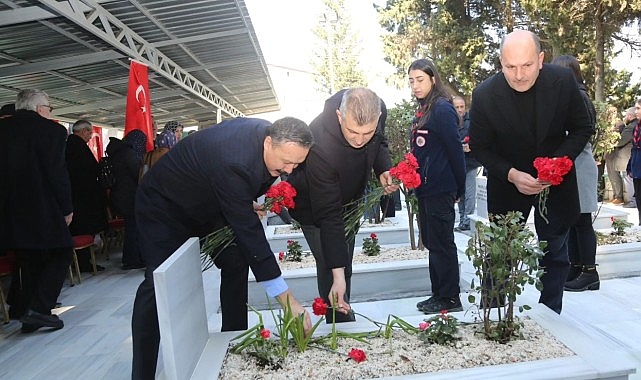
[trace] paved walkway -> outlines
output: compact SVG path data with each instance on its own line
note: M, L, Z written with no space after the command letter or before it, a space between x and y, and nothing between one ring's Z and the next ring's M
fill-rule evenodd
M114 252L110 261L101 260L101 264L107 267L106 271L97 275L85 274L82 284L72 287L64 286L60 299L63 306L57 311L65 323L65 329L53 332L39 331L25 335L20 332L20 322L14 321L0 326L0 379L129 379L131 364L131 339L130 324L132 307L136 290L143 277L143 270L123 271L119 269L120 255ZM599 332L602 339L610 341L628 353L629 359L637 363L637 373L631 378L641 380L641 283L641 277L603 280L599 291L565 294L563 316L577 323ZM355 310L374 319L383 320L391 313L402 317L420 315L414 306L421 298L402 299L352 304ZM210 318L210 331L220 331L220 317L208 307ZM535 304L538 298L538 291L528 288L521 299L526 303ZM470 265L462 265L462 278L470 280L473 273ZM468 236L456 234L459 247L464 247ZM636 210L626 209L632 211L630 221L636 221ZM469 307L466 297L462 295L463 304Z

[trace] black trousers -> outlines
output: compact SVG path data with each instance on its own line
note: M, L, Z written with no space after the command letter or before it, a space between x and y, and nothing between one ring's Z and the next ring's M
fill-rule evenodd
M160 336L153 277L153 272L160 264L155 265L148 262L144 279L137 290L132 317L132 340L133 346L132 379L148 379L152 380L155 378L160 340ZM221 279L220 294L222 318L222 331L247 330L247 295L249 266L244 254L240 251L236 245L232 245L223 251L215 261L216 266L221 269Z
M135 216L133 215L124 218L124 223L125 227L123 243L122 258L121 260L123 265L138 265L143 263L143 261L140 248L137 242L138 236L138 231Z
M24 303L29 309L42 314L51 314L51 310L55 305L60 294L72 257L72 247L66 247L64 248L56 248L45 250L15 250L19 265L21 269L22 279L23 298Z
M451 193L444 193L432 196L419 198L419 215L422 241L429 252L429 272L433 294L439 297L446 298L459 297L460 289L459 285L460 279L457 250L454 238L454 230L455 212L454 208L455 194Z
M569 229L568 248L568 254L570 263L581 265L595 265L596 250L597 246L596 235L592 223L592 213L582 213L576 223Z
M317 284L319 295L328 305L331 305L328 295L329 295L333 282L332 268L327 267L324 257L324 253L322 249L320 228L313 225L305 225L301 227L302 231L315 259L316 264ZM348 263L344 270L346 283L345 302L349 303L351 294L352 261L353 257L355 241L355 236L352 237L346 241L348 248ZM335 322L344 322L353 320L353 316L340 313L335 313ZM326 315L326 321L333 321L333 312L329 308Z

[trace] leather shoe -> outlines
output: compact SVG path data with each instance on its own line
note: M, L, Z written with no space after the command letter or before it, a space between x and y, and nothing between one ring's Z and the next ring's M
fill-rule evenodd
M420 310L425 314L434 314L439 313L443 311L451 312L462 311L463 309L459 296L451 298L440 298L434 303L423 306Z
M624 201L622 199L616 198L614 199L610 202L610 203L614 205L620 205L624 203Z
M416 306L419 311L424 307L433 304L438 301L439 297L435 295L433 295L427 299L424 300L417 303Z
M63 328L64 324L62 320L60 320L58 316L54 314L50 315L47 315L30 310L29 310L27 314L23 316L20 320L22 323L21 331L26 332L32 332L42 327L48 327L53 330L57 330Z
M575 292L579 292L587 290L600 290L600 281L599 276L595 269L590 271L583 271L573 280L565 283L564 290L569 291Z

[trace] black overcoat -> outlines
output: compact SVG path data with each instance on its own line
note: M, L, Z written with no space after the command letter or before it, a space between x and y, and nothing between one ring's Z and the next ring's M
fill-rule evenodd
M0 248L7 249L38 250L71 247L72 243L70 232L64 218L73 211L71 189L65 158L66 130L62 125L40 116L35 111L19 110L14 116L0 120L0 137L7 149L1 155L0 164L2 176L1 183L6 189L2 205L3 212L0 221Z
M359 149L351 147L343 135L336 113L345 90L342 90L325 101L324 111L309 124L314 137L314 143L305 162L289 177L288 181L296 188L298 193L295 199L296 207L289 212L302 225L314 225L320 228L322 251L326 254L325 261L330 268L346 267L348 263L347 246L345 238L343 215L344 206L362 197L373 169L377 179L381 173L390 169L391 165L386 137L384 131L387 112L384 102L381 106L381 114L375 134L369 142Z
M93 235L107 228L106 199L105 190L100 187L97 180L97 169L98 163L89 147L81 137L74 134L70 134L67 139L66 152L66 160L71 184L74 215L73 220L69 227L73 236L90 234L88 235Z
M536 178L538 174L533 166L534 159L539 156L550 157L568 156L573 161L583 149L593 132L593 127L586 107L572 73L566 68L544 64L536 81L535 131L528 130L517 111L514 91L509 86L503 74L498 73L486 80L474 90L470 112L470 146L476 157L487 169L488 174L487 191L488 212L498 214L503 214L511 210L529 211L535 203L535 196L528 196L520 193L514 185L507 180L510 167L529 173ZM574 167L559 186L551 186L547 204L549 213L556 213L570 225L579 215L579 200Z

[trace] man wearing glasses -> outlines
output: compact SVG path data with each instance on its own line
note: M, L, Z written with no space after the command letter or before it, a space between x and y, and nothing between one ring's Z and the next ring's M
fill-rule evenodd
M31 332L43 327L55 330L63 327L63 321L51 313L62 287L72 255L72 240L68 226L72 220L73 212L70 182L65 159L65 150L67 131L62 125L50 120L52 108L47 94L39 90L28 89L20 91L17 97L15 115L0 120L0 177L4 190L0 195L0 251L9 250L15 251L21 270L24 299L27 309L21 318L23 332Z

